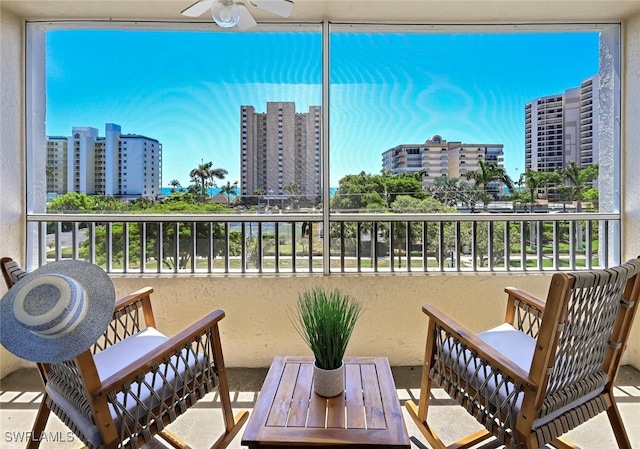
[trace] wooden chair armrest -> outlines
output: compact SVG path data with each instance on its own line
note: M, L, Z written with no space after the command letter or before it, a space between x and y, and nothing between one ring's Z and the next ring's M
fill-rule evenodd
M516 288L511 287L507 287L505 290L509 297L509 304L513 307L511 304L512 303L511 298L516 299L534 308L540 312L544 312L545 307L545 303L541 300L533 296L528 293Z
M154 290L150 287L144 287L132 293L117 300L115 304L115 311L121 310L127 306L134 303L139 300L151 295Z
M479 357L489 362L490 365L496 368L502 373L515 380L525 387L536 387L536 382L529 375L529 373L479 338L471 331L447 315L436 307L430 304L423 305L423 312L449 333L457 341L476 352ZM435 336L429 335L429 339Z
M545 308L545 303L539 299L521 290L508 286L505 290L508 296L504 322L512 325L517 329L529 335L533 338L537 338L540 328Z
M209 328L216 326L219 321L225 316L224 311L217 309L174 336L170 338L145 356L128 365L102 381L98 390L92 393L93 397L97 397L107 393L112 390L119 391L124 383L133 382L139 373L148 373L154 365L163 363L166 357L178 353L190 342L194 341L195 338L201 335Z

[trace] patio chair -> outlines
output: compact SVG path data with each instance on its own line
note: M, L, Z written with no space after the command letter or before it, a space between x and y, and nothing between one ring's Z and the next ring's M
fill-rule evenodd
M224 422L224 430L212 447L224 448L231 442L248 418L248 412L244 410L233 416L218 326L225 313L217 309L170 339L157 330L151 303L152 288L146 287L116 301L112 321L102 336L92 347L71 360L55 363L37 363L45 391L32 431L35 436L43 434L51 410L88 448L138 448L158 435L174 448L189 448L187 444L165 428L169 424L209 392L217 391ZM0 267L9 287L18 282L17 273L25 273L9 258L1 258ZM40 438L34 438L26 445L30 449L39 447Z
M447 447L427 421L432 384L439 385L486 428L453 444L447 448L467 448L490 438L486 443L503 445L509 448L539 448L547 444L560 448L576 448L561 435L599 414L606 411L619 448L632 449L613 394L613 383L619 369L622 354L627 344L640 292L640 260L635 259L615 268L553 275L546 303L515 288L505 288L508 296L505 323L485 332L474 334L436 308L428 304L422 307L429 320L419 404L409 401L404 405L429 443L435 448Z

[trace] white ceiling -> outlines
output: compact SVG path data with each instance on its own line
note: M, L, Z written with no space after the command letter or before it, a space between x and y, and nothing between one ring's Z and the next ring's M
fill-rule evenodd
M581 22L618 21L640 13L640 0L496 0L490 1L476 0L295 0L295 7L289 22L315 22L326 20L338 22L424 23L429 24L448 23L492 23ZM120 20L201 21L208 19L187 19L179 13L196 0L0 0L2 8L28 20L81 19L103 20L108 19ZM258 21L278 21L276 16L251 8Z

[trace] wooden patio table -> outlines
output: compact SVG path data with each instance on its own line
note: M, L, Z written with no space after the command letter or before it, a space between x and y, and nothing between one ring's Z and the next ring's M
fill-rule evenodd
M333 398L324 398L313 392L313 357L276 356L269 370L242 438L242 444L251 448L272 448L286 446L346 447L355 448L410 448L410 443L390 367L386 357L367 357L345 358L345 392Z

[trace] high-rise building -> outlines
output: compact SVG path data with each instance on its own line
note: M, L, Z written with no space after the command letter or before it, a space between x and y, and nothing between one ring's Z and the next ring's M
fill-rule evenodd
M568 89L563 93L542 97L525 104L525 169L541 172L552 172L566 167L571 161L582 167L598 162L598 147L597 136L598 125L597 114L599 102L599 79L597 75L584 80L579 87Z
M422 178L423 188L434 182L437 177L464 178L465 173L479 169L479 160L503 167L503 154L504 150L502 144L464 144L460 142L448 142L439 135L435 135L421 144L405 144L397 146L386 151L382 155L382 162L383 170L392 174L405 173L423 173ZM496 185L489 186L490 191L499 192L500 183L493 183Z
M47 193L63 194L71 192L127 198L132 197L145 197L154 198L161 194L162 170L162 145L158 140L135 134L121 134L121 126L109 123L105 127L105 137L98 137L98 129L90 127L73 127L71 137L51 136L47 138Z
M321 173L320 169L321 155L321 106L310 106L308 113L296 113L294 102L267 102L267 113L257 113L253 106L245 105L241 106L241 191L248 196L260 190L267 195L287 195L292 193L284 189L294 183L298 188L297 195L316 197L321 195Z

